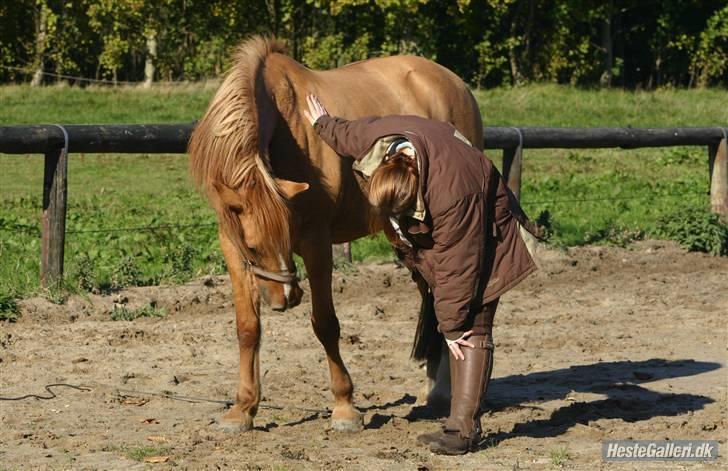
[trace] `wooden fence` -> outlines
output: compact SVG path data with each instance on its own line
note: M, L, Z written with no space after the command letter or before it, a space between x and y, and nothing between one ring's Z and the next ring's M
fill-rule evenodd
M11 154L45 154L43 194L41 260L41 284L48 287L58 283L63 275L67 186L68 153L185 153L193 124L165 125L45 125L0 127L0 152ZM710 180L710 203L713 211L728 221L728 157L727 142L728 128L598 128L486 127L484 131L485 149L503 149L503 174L514 193L520 197L523 155L524 148L620 148L629 149L649 147L687 146L708 146L708 172Z

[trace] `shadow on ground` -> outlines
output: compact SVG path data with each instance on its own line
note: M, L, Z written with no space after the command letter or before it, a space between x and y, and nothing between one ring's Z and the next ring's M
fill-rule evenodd
M672 378L693 376L716 370L722 367L719 363L688 360L651 359L642 361L616 361L574 366L568 368L495 378L491 381L486 401L486 411L497 412L518 409L541 409L532 403L566 399L572 393L590 393L606 395L605 399L583 402L578 401L555 410L548 419L537 419L515 424L511 432L498 432L485 435L483 442L493 446L504 440L520 436L540 437L553 437L562 434L577 423L584 424L601 419L618 419L630 422L646 420L659 416L672 416L702 409L707 404L714 402L710 397L692 394L655 392L643 386L647 383ZM432 414L425 408L417 407L407 417L411 421L432 418Z

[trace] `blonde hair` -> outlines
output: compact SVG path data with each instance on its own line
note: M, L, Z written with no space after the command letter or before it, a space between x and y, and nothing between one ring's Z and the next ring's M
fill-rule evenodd
M267 236L263 239L267 245L262 252L286 254L290 252L289 210L284 196L274 181L267 152L268 142L261 140L263 122L259 122L259 116L270 112L271 106L262 94L263 68L268 56L286 51L283 44L272 38L254 36L241 44L234 57L234 62L230 71L212 100L203 118L196 125L189 140L190 172L194 180L208 195L211 202L216 201L214 183L221 183L233 189L248 187L246 205L256 209L250 213L258 230ZM257 262L256 256L244 243L243 229L237 215L228 207L213 203L218 216L219 227L245 259Z
M382 213L389 216L400 214L413 206L416 200L418 189L418 170L415 158L411 157L401 151L396 153L381 165L373 172L370 182L368 199L371 205L377 208Z

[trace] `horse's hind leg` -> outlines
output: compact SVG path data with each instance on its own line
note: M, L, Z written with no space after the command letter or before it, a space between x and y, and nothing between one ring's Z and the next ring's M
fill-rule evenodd
M442 417L449 414L451 394L451 383L449 361L449 349L444 345L439 349L439 353L431 358L427 359L426 367L427 373L427 391L426 402L434 416ZM445 341L438 339L439 341Z
M362 429L362 416L353 405L353 384L341 357L339 347L340 327L334 308L331 291L332 269L332 250L328 237L313 237L300 244L300 253L304 260L310 285L312 301L312 324L315 334L325 349L330 371L332 391L335 399L335 404L332 414L332 428L338 431L354 432Z
M220 422L222 428L229 431L247 431L253 427L253 420L257 412L260 399L259 363L258 352L260 333L259 310L259 301L256 283L252 273L244 269L238 252L226 236L220 233L220 243L226 261L232 284L236 316L236 324L239 349L239 381L234 404L224 415Z

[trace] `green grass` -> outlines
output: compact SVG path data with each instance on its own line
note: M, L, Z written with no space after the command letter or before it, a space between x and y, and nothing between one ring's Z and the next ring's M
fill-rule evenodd
M686 90L678 89L665 89L656 91L590 90L554 85L536 85L524 87L475 91L485 126L523 126L576 127L669 127L728 126L728 91L721 89Z
M67 291L109 291L126 286L181 282L203 274L224 272L224 263L218 247L214 214L188 180L186 157L181 155L72 154L69 160L69 188L65 266ZM566 246L593 243L625 244L636 237L674 238L696 246L716 246L686 234L688 213L706 222L708 197L707 150L699 146L658 149L526 150L524 154L522 201L526 213L551 225L551 244ZM618 126L651 127L728 125L728 92L724 90L666 90L654 92L591 91L548 85L476 92L486 125L529 126ZM0 124L59 123L121 123L188 122L200 117L215 89L215 84L163 86L146 90L134 88L0 87ZM0 155L0 302L0 320L16 309L3 301L39 293L39 225L43 172L42 156ZM355 261L393 258L385 238L380 235L355 241L352 250ZM500 166L500 151L487 153ZM721 232L710 220L705 231Z
M28 86L0 86L0 125L53 123L64 124L155 123L170 123L189 122L199 119L219 84L212 82L205 84L173 85L160 85L151 89L145 89L134 87L93 87L83 88L63 86L53 86L38 88L32 88Z
M123 451L127 458L136 461L142 461L147 458L154 456L159 456L166 455L169 451L169 447L164 446L160 447L150 446L136 446L134 447L124 447Z
M110 318L114 321L131 321L143 317L152 317L161 318L166 317L167 313L163 308L158 308L153 305L147 305L140 308L134 309L129 308L123 305L114 305Z
M566 464L567 461L571 459L571 457L567 449L562 447L558 449L552 450L550 452L550 458L551 462L554 466L558 466L560 467Z

